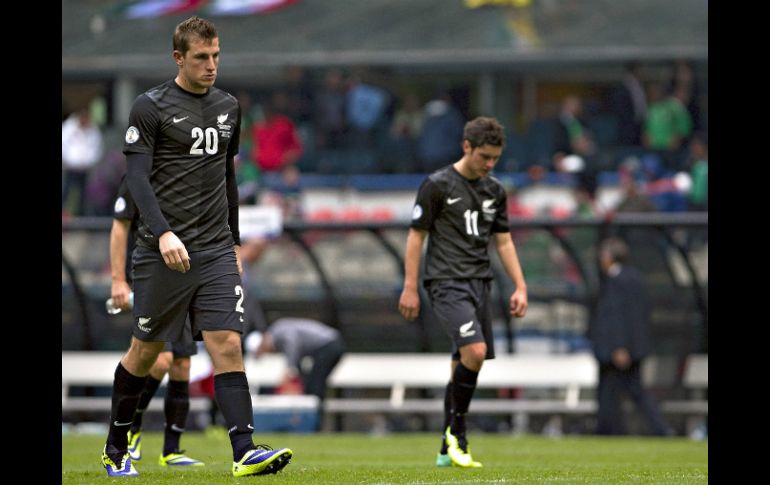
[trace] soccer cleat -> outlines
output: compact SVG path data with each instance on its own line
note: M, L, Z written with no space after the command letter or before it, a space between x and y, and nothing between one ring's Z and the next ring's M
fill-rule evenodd
M139 472L135 468L133 464L129 453L127 452L120 457L118 453L112 453L113 451L117 451L114 446L110 445L111 451L110 455L107 452L107 446L106 444L101 457L102 463L107 472L108 476L138 476Z
M436 466L439 467L448 467L452 466L452 462L448 454L445 454L437 453L436 462Z
M483 464L477 461L475 461L471 458L468 467L471 468L479 468L483 467ZM465 454L466 452L467 456L471 457L471 456L470 445L466 445L466 449Z
M478 468L484 466L480 463L473 460L471 455L469 446L464 442L465 448L464 450L461 446L458 438L451 433L450 427L447 427L445 434L445 441L447 445L447 454L450 459L453 466L468 468Z
M133 434L130 430L128 433L128 451L131 457L132 461L140 461L142 457L141 448L141 436L142 432L140 430Z
M275 450L268 446L260 444L254 449L247 451L239 461L233 463L232 472L235 477L254 475L274 474L281 470L289 463L293 453L290 449L286 448Z
M165 455L165 456L161 454L159 460L159 465L164 466L204 466L205 463L195 459L189 457L183 454L185 450L177 450L177 452L172 453Z

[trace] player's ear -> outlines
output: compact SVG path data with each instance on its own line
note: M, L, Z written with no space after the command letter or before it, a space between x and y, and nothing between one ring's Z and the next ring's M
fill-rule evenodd
M184 57L180 51L176 50L174 50L172 54L173 57L176 64L180 67L181 67L182 63Z
M463 142L462 147L465 154L466 154L470 153L472 149L471 144L469 140L465 139Z

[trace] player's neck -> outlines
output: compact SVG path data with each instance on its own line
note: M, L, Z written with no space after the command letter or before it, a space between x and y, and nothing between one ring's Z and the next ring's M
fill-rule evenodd
M462 176L466 179L473 181L474 180L478 180L479 176L473 173L468 167L466 163L466 158L464 157L458 161L453 164L454 169Z
M196 88L189 84L181 74L178 74L174 80L178 87L187 92L194 94L206 94L209 88L205 87Z

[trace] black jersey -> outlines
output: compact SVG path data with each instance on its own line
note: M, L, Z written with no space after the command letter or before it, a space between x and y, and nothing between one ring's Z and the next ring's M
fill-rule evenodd
M127 244L126 273L126 279L130 284L132 280L131 269L131 257L135 245L136 233L138 221L138 209L135 204L128 188L125 175L121 180L113 210L113 218L131 221L130 225Z
M489 279L493 277L488 251L491 233L509 232L507 213L507 199L505 190L499 181L491 176L470 180L462 176L453 166L449 165L431 174L420 186L413 211L411 227L429 231L424 282L436 279L465 279L470 278Z
M113 216L116 219L130 220L132 223L131 229L135 229L135 219L137 216L138 210L129 191L125 175L121 178L116 200L114 205Z
M136 99L131 111L123 152L151 155L153 160L150 181L162 213L172 230L191 252L235 243L228 224L228 204L225 179L226 159L237 154L240 128L240 107L233 96L213 86L204 94L195 94L182 90L173 79L145 92ZM157 238L140 216L138 244L153 249L159 248Z

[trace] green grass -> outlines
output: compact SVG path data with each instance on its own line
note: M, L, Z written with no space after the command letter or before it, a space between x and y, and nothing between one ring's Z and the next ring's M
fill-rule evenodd
M485 465L480 469L436 468L434 463L439 441L438 434L394 434L378 437L361 434L286 434L254 435L255 442L268 444L274 447L289 447L295 452L292 462L278 475L234 479L230 474L232 459L229 442L224 433L209 434L190 432L183 435L182 444L190 456L207 462L203 468L181 470L160 467L156 462L162 443L162 433L144 433L144 459L136 464L142 476L135 478L108 478L99 461L105 435L62 435L62 484L114 483L203 485L257 480L261 483L304 484L369 484L510 483L683 484L708 483L708 442L696 442L683 438L656 438L634 437L612 438L584 437L546 438L538 436L517 437L510 435L471 433L469 437L474 458Z

